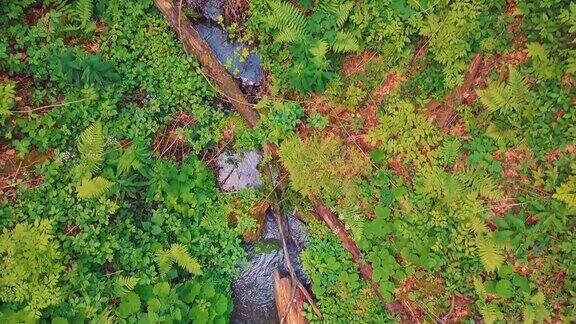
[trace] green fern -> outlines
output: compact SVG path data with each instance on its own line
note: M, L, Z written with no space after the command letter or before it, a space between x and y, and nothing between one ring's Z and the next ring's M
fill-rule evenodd
M275 41L282 43L292 43L306 37L308 33L306 28L307 24L307 18L300 10L288 2L282 1L275 1L270 3L271 12L270 15L266 21L269 26L278 31L278 32L275 36Z
M161 275L164 275L170 271L174 262L170 254L170 252L162 250L161 250L156 253L156 261Z
M576 207L576 163L571 165L572 171L572 175L567 178L566 181L556 188L556 192L553 196L554 198L563 202L571 207Z
M79 197L83 199L91 199L96 198L101 196L112 186L112 182L101 176L99 176L92 178L86 178L82 179L81 184L77 188L77 192Z
M485 300L487 293L486 288L484 285L484 284L480 278L476 277L474 277L473 280L473 284L476 292L480 300Z
M459 138L455 137L450 138L445 140L442 145L439 152L439 157L444 165L451 165L455 162L458 157L460 150L461 146L461 142Z
M498 320L503 320L504 318L503 314L502 313L496 305L492 304L482 304L479 308L480 313L482 316L486 324L491 324L497 321Z
M127 293L131 291L135 288L139 281L139 278L134 277L130 276L118 276L115 278L114 287L114 291L117 297L121 297L125 295Z
M489 199L496 200L500 198L502 194L495 181L491 177L487 175L483 175L476 170L472 168L466 168L459 172L456 176L460 181L462 183L467 186L471 189L473 193L484 198Z
M517 137L517 133L514 129L501 124L497 122L488 125L486 129L486 135L490 138L496 141L511 141Z
M191 274L195 275L199 275L202 273L200 265L198 261L189 254L185 246L181 244L177 243L176 244L172 244L170 250L170 254L173 260L180 266L185 269Z
M327 42L323 40L318 40L314 45L310 47L309 51L313 56L314 60L319 64L320 64L324 61L326 53L327 53L329 46Z
M478 254L487 272L491 272L495 271L504 262L504 258L501 250L499 246L493 240L490 236L480 236L476 238L476 245L478 252Z
M487 109L491 113L505 109L508 105L511 98L511 94L509 90L504 83L496 81L489 81L486 89L476 91L482 103Z
M77 0L75 4L75 8L73 10L75 17L80 24L81 27L84 28L92 21L93 7L92 0Z
M91 176L94 172L98 170L104 158L104 137L101 122L95 122L82 133L78 144L78 148L81 158L79 165L76 166L76 174L82 177L87 176Z
M339 0L322 0L317 3L317 8L327 13L335 16L336 26L341 29L347 21L354 6L354 1L348 1L343 3Z
M476 91L481 101L490 113L498 112L503 113L508 113L512 110L519 110L527 103L530 97L530 92L525 79L517 70L510 66L508 82L504 83L497 81L489 81L486 89Z
M170 271L172 267L173 263L175 263L184 269L191 274L195 275L199 275L202 273L201 266L196 258L192 257L185 246L179 243L171 244L170 250L166 251L161 250L156 253L156 259L158 266L160 274L164 275Z
M339 31L331 45L332 49L337 53L351 52L355 52L359 50L360 46L356 38L352 34L340 31Z

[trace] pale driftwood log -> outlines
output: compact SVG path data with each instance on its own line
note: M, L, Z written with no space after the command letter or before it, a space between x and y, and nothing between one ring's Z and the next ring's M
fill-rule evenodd
M170 25L178 35L185 48L187 53L197 58L200 62L205 73L215 81L218 90L223 99L229 102L246 120L250 126L255 126L258 120L258 114L252 109L252 105L248 102L238 86L232 77L227 72L214 55L211 48L187 19L187 18L180 14L180 9L178 5L169 0L155 0L156 5L167 19Z

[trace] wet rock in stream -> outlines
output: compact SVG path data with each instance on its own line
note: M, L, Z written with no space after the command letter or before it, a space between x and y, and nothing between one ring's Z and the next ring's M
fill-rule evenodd
M261 183L259 176L258 165L263 157L259 152L253 151L244 151L246 152L235 153L225 152L218 156L216 163L219 170L218 180L221 188L226 191L235 191L247 187L259 186Z

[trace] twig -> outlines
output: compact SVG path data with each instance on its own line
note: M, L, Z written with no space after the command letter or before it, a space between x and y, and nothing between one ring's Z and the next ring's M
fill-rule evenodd
M438 323L442 324L446 324L450 316L454 309L455 305L455 297L453 294L452 299L451 306L449 310L446 315L443 316L441 320L438 321Z
M80 102L88 100L89 99L86 98L77 100L57 104L53 104L42 106L35 108L27 110L13 110L10 112L15 113L29 113L40 110L47 109L47 108L60 107Z

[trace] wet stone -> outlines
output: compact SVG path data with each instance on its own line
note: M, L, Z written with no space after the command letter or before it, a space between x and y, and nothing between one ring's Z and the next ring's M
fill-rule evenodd
M230 152L223 152L217 159L216 164L218 168L218 181L221 188L225 191L236 191L243 188L259 186L261 183L258 165L262 158L261 153L254 151L247 151L238 153Z

